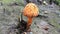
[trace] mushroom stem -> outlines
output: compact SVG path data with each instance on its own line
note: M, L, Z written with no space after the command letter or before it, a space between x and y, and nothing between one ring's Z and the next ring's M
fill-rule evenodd
M32 18L29 17L28 20L27 25L27 29L29 29L32 23Z

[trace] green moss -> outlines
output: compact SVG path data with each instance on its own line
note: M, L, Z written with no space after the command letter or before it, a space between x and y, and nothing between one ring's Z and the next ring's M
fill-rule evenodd
M58 28L59 30L60 26L58 22L59 19L55 13L53 13L49 14L53 17L50 17L48 21L49 21L50 24L54 25L57 30Z
M60 25L58 24L56 19L54 18L49 20L50 24L54 25L56 29L59 29L60 27Z
M60 0L57 0L55 1L59 3L58 5L60 6Z
M2 2L8 4L6 3L10 3L14 1L12 0L2 0Z
M6 5L13 3L16 3L20 5L24 5L24 1L22 0L2 0L2 2L5 6Z

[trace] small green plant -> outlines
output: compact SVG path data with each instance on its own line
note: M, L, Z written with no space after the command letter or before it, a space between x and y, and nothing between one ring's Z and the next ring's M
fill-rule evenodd
M55 1L59 3L58 5L60 6L60 0L57 0Z

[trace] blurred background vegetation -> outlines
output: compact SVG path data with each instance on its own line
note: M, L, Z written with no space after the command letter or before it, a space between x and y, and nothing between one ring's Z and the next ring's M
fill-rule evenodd
M51 30L50 30L51 31L50 34L60 34L60 0L51 0L52 1L52 4L51 5L49 3L50 0L47 0L47 1L45 0L47 2L48 5L42 4L41 6L38 1L34 1L36 5L37 4L38 7L39 7L39 16L36 19L35 21L33 20L32 28L34 31L38 31L38 28L36 28L36 25L33 24L36 22L36 23L40 23L40 21L39 20L42 20L48 22L49 25L52 26L52 28L50 28ZM0 28L0 31L1 31L0 34L5 34L3 33L4 32L4 28L5 30L7 29L5 29L6 28L6 26L9 27L9 26L7 26L7 25L10 25L13 24L17 22L17 16L20 16L22 11L23 11L23 9L27 3L26 0L0 0L0 26L1 28ZM26 19L26 17L25 16L23 16L24 19ZM31 2L33 2L33 0L30 0ZM47 14L44 12L47 11ZM4 24L7 24L7 25ZM41 32L38 32L41 33ZM46 17L48 17L46 18ZM33 28L33 27L35 27ZM37 22L36 21L37 21ZM36 28L36 29L35 28ZM35 29L35 30L34 29ZM40 30L39 31L40 31Z

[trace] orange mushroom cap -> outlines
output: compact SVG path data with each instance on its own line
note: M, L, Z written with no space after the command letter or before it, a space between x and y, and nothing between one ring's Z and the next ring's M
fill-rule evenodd
M23 15L29 17L34 17L38 15L39 14L38 9L38 7L33 3L28 3L25 7L23 11Z

